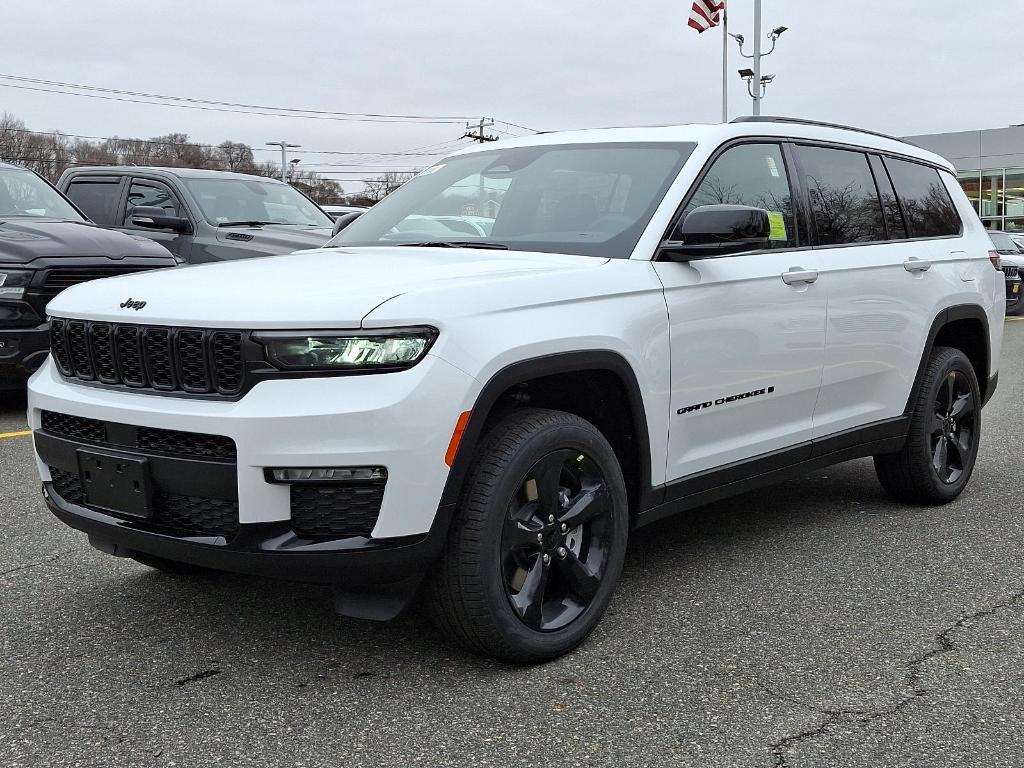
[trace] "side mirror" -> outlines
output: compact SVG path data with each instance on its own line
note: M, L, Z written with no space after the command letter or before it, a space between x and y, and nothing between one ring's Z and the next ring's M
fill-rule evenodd
M362 215L362 212L350 212L339 215L334 224L332 236L333 237L337 235Z
M130 220L133 225L149 229L168 229L180 233L188 233L191 228L187 218L168 215L165 209L155 206L137 206L131 210Z
M661 253L671 260L682 261L723 256L759 250L770 246L771 225L768 212L763 209L748 206L730 205L708 205L696 208L687 215L677 230L680 239L666 242L662 246Z

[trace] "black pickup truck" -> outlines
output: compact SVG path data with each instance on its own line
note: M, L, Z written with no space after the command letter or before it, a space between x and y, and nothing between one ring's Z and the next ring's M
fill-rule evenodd
M22 167L0 162L0 391L22 388L28 378L44 361L49 348L45 309L49 301L64 289L89 280L152 269L178 266L178 260L164 247L148 239L103 229L90 222L78 208L41 177Z

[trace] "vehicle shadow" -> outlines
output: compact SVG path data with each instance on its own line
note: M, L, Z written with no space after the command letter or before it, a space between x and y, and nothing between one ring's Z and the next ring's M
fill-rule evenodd
M60 621L66 633L86 635L94 628L117 624L120 634L108 639L107 652L165 656L176 669L175 660L190 660L174 673L184 679L190 675L242 666L261 670L268 680L300 687L330 678L358 678L403 674L437 677L439 686L458 685L440 671L467 668L502 674L515 669L472 656L446 643L432 627L423 609L417 605L391 623L376 623L336 617L332 609L330 588L221 574L189 579L151 571L130 561L116 561L111 573L88 580L75 590L69 616ZM765 555L804 539L813 539L820 525L856 525L869 508L873 516L896 516L906 511L889 503L876 484L868 483L869 461L844 465L760 492L731 499L633 532L619 591L608 616L591 639L575 652L576 663L585 663L588 656L613 656L623 641L635 635L637 616L655 617L680 584L685 584L683 603L673 602L673 621L683 619L689 599L718 586L704 585L704 573L720 572L722 551L729 550L732 562L759 567ZM96 566L109 568L110 561L97 555ZM87 646L96 640L82 636Z

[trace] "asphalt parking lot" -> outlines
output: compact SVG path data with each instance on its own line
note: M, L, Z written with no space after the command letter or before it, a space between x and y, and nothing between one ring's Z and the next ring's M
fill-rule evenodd
M982 454L969 492L945 508L903 508L884 497L868 460L849 463L639 531L633 536L624 578L608 616L585 646L558 662L519 669L471 657L444 644L418 612L382 626L334 617L325 589L225 576L199 580L168 576L90 550L83 536L60 525L41 504L28 436L0 437L0 765L7 766L643 766L1024 766L1024 529L1020 456L1024 450L1024 322L1008 322L999 390L985 414ZM24 429L24 400L7 397L0 406L0 435Z

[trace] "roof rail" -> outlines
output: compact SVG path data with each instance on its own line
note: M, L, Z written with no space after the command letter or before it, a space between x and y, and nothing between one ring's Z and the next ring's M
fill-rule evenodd
M729 122L734 123L740 123L759 122L793 124L848 130L904 143L908 143L902 139L886 134L866 129L845 125L807 119L782 116L740 116Z

